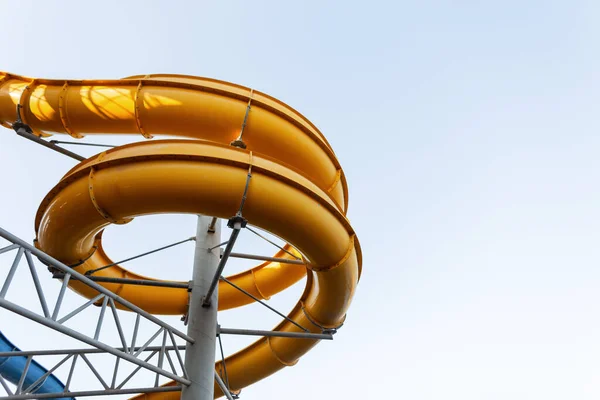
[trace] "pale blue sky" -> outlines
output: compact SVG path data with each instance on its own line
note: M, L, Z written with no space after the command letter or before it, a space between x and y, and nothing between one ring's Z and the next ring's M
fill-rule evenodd
M600 5L590 1L554 1L292 2L62 2L2 1L0 70L37 77L60 78L113 78L146 73L177 73L213 77L249 86L283 100L312 120L329 139L347 174L350 190L350 218L360 238L364 255L363 276L346 324L332 343L321 343L297 364L243 391L243 399L461 399L597 399L600 395L600 282L598 240L600 236L599 150L600 59L599 36ZM74 163L2 130L0 134L0 164L4 173L0 212L0 226L31 240L34 214L42 197ZM106 239L113 255L127 256L193 234L194 220L188 217L160 218L112 229ZM269 329L278 320L253 307L256 317L228 317L230 325L250 323ZM36 348L36 343L24 341L15 318L6 329L4 315L0 326L20 347ZM279 299L283 312L293 305L303 287ZM140 237L139 244L123 245L133 235ZM182 266L176 273L184 280L189 270ZM191 253L168 255L191 261Z

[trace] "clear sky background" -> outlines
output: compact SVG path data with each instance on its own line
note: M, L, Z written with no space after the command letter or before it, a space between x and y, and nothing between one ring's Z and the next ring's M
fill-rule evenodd
M0 70L41 78L118 78L134 74L177 73L211 77L242 84L275 96L303 113L327 136L345 169L350 189L349 217L360 238L364 255L363 276L345 325L333 342L321 343L297 364L243 391L243 399L480 399L597 399L600 395L600 278L599 261L600 101L599 2L583 1L262 2L175 2L140 1L64 2L2 1ZM0 135L1 196L0 226L27 240L33 239L33 219L40 201L74 162L1 130ZM147 217L127 226L111 228L106 236L108 250L115 259L194 235L194 217ZM189 279L192 245L132 265L132 269L157 276ZM0 329L23 349L50 347L55 344L13 315L0 313ZM279 319L254 306L248 312L223 314L228 326L271 328ZM283 311L289 311L303 289L301 285L272 301ZM247 343L226 338L227 353ZM166 272L163 261L179 265ZM47 287L59 285L44 275ZM4 257L2 268L7 269L11 260Z

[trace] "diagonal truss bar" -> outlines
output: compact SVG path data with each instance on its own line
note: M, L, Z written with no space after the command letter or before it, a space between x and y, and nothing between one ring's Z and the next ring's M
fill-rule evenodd
M96 328L94 335L94 340L98 340L101 330L103 323L105 313L109 297L104 296L100 312L97 323Z
M63 280L61 288L52 314L52 320L57 320L58 316L67 287L71 276L70 274L66 274Z
M171 370L174 374L178 374L177 373L175 366L171 357L168 349L165 349L165 354L170 366Z
M43 375L25 389L23 392L30 392L35 389L37 389L38 385L39 385L58 368L72 357L72 355L67 355L67 356L60 360L54 367L50 369Z
M183 374L184 378L189 379L188 376L187 370L182 356L181 355L179 346L177 346L174 335L171 331L168 331L169 336L173 347L174 349Z
M100 294L95 297L91 299L87 302L70 313L58 320L56 321L61 324L62 324L70 319L87 308L91 305L104 298L105 296L104 294Z
M82 354L81 357L95 376L105 389L109 389L108 385L104 380L96 369L86 356L85 354Z
M25 251L25 255L34 284L43 312L45 317L50 317L50 313L48 307L37 273L30 251Z
M12 244L3 248L0 248L0 254L11 251L20 247L16 244Z
M164 360L165 351L166 345L166 341L167 335L166 331L163 332L162 345L159 353L158 368L162 368ZM154 386L158 388L159 378L159 374L156 374L155 382Z
M141 366L137 366L135 370L130 373L121 383L117 388L117 389L121 389L141 368ZM159 350L154 350L156 351L153 351L148 355L144 361L145 362L147 362L154 357L154 356L158 351Z
M6 279L0 291L0 298L4 298L11 284L23 254L25 249L23 247L19 247L17 254L14 259Z
M74 354L73 361L72 361L68 376L67 381L65 385L64 392L68 392L70 387L70 385L75 369L75 368L79 354Z
M159 330L152 336L147 340L145 344L136 351L136 353L134 353L134 356L137 356L143 352L144 352L151 342L155 340L163 331L163 328L159 328Z
M113 299L110 299L109 302L113 316L115 324L116 325L121 343L123 346L123 348L127 348L127 344L123 330L120 321L115 304Z
M32 356L28 356L23 370L22 372L15 391L16 394L19 394L23 392L23 384L27 375L30 366L32 361Z
M13 393L10 389L6 382L2 376L1 374L0 376L0 384L4 389L9 396L13 395Z
M135 349L135 345L137 338L139 327L140 320L140 316L139 313L136 317L136 319L134 327L134 332L133 330L131 345L129 351L130 354L134 354L133 353Z
M111 384L110 388L113 389L115 388L118 372L120 360L120 358L115 358L115 365L111 382Z

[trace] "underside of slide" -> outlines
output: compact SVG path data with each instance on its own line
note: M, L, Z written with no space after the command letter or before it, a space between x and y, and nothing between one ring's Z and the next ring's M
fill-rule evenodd
M211 79L168 75L135 76L119 80L92 80L74 81L35 79L0 73L0 124L10 127L17 119L17 105L21 110L22 119L38 137L64 133L75 138L96 134L137 134L146 139L156 136L176 138L167 140L145 140L112 149L83 161L66 174L41 203L36 218L36 247L82 273L114 263L102 249L102 233L107 225L130 223L135 217L159 213L184 213L208 215L226 219L234 216L239 207L249 171L252 175L243 212L248 223L272 233L289 243L274 257L283 258L300 257L305 265L266 262L228 279L258 298L266 299L307 276L305 291L289 315L290 319L314 332L339 327L343 322L360 276L361 254L358 240L347 218L348 192L344 174L331 147L319 130L298 112L276 99L244 87ZM293 364L316 344L316 340L273 337L262 339L226 359L230 387L238 390ZM187 291L182 289L103 284L107 288L153 314L184 314L187 310ZM220 285L218 305L221 311L247 304L253 300L228 285ZM97 272L96 276L149 279L115 265ZM78 282L69 282L70 288L91 299L97 293ZM299 328L284 319L274 330L299 333ZM177 398L179 393L139 396L145 398ZM215 387L216 397L222 392Z

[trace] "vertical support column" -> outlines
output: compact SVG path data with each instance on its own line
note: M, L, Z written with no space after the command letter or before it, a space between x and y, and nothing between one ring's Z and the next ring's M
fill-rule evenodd
M220 248L216 247L211 252L209 249L219 245L221 236L221 223L218 219L213 229L209 229L213 217L199 216L198 221L193 271L192 290L188 314L188 335L196 341L193 345L187 344L185 359L185 364L189 379L192 383L188 386L183 386L181 400L214 400L214 380L218 295L218 289L212 293L209 307L202 307L203 296L207 293L217 269L220 258Z

